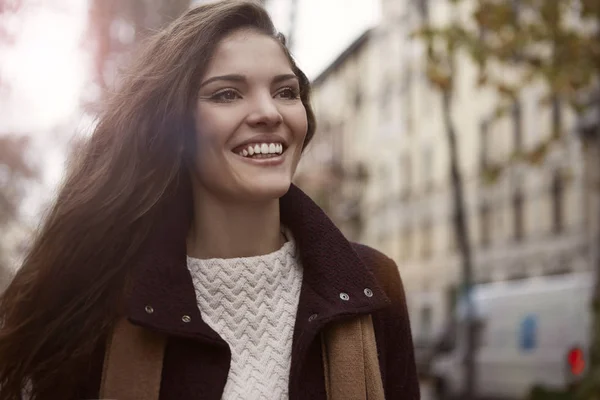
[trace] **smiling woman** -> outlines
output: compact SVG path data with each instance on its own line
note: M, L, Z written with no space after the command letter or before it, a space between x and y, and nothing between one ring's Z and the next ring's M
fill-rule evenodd
M233 199L243 199L244 203L270 205L266 215L278 216L278 199L288 191L304 145L308 125L306 109L300 98L300 80L292 69L289 58L282 49L281 43L253 28L243 28L224 37L217 47L200 86L198 100L195 108L197 140L194 176L198 182L195 198L216 198L218 204L222 204L221 195ZM202 212L196 212L200 219L205 220ZM253 230L261 225L251 224ZM260 213L251 213L258 217Z
M226 0L193 8L150 40L129 71L72 168L23 265L0 300L0 399L21 399L25 390L30 399L118 398L135 400L250 399L417 399L419 395L408 315L401 281L394 261L370 248L349 242L312 200L291 183L302 152L316 131L308 80L295 63L264 9L254 1Z

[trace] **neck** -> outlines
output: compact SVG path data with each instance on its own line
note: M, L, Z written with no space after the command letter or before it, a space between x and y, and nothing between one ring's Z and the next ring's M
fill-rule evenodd
M228 258L247 257L268 254L280 249L285 240L281 232L279 208L279 199L274 199L266 202L248 203L227 202L209 195L205 192L199 193L194 189L194 220L187 239L187 251L189 256L202 259L213 258Z

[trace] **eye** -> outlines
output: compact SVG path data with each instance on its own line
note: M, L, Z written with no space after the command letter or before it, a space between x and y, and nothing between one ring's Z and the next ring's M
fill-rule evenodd
M291 87L285 87L278 91L275 97L290 100L299 98L299 90L295 88Z
M232 89L224 89L213 94L210 98L212 100L216 102L230 102L235 100L241 98L241 96L236 90Z

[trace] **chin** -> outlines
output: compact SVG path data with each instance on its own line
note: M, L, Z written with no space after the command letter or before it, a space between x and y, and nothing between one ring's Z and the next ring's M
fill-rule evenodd
M288 178L284 179L272 179L262 182L254 182L253 186L247 187L245 191L250 198L256 201L265 201L278 199L287 193L291 185L291 179Z

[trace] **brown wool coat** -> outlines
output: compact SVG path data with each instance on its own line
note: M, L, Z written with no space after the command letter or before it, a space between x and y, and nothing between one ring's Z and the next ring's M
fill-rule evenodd
M304 269L304 274L293 337L289 392L289 400L310 399L326 399L324 372L322 360L320 334L325 326L338 323L347 317L372 314L382 379L386 400L414 400L420 398L412 341L405 297L397 266L391 259L369 247L348 242L317 205L298 188L293 185L290 190L280 201L282 223L292 231L300 252ZM165 205L162 219L145 246L138 262L133 266L132 287L127 296L126 315L130 322L148 329L167 335L160 391L160 400L220 400L227 378L230 360L230 350L226 342L203 321L197 305L193 283L186 266L186 235L191 217L191 195L189 189L183 185ZM102 345L93 357L90 378L81 384L78 398L98 398L104 353ZM340 298L341 292L350 295L346 302ZM368 297L364 289L370 289L374 295ZM147 312L147 306L153 308L151 313ZM137 382L144 382L143 376Z

